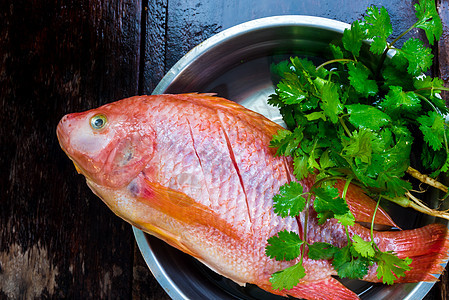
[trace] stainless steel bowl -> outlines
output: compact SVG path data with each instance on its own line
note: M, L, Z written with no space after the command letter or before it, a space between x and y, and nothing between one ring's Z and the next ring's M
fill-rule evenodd
M267 104L267 98L274 90L274 85L270 70L270 65L288 58L293 55L305 56L318 61L328 53L328 43L340 38L348 24L324 18L305 16L275 16L251 21L228 29L208 39L190 51L168 72L155 89L152 94L194 92L213 92L221 96L237 102L281 124L282 120L277 110ZM285 299L267 293L255 286L241 287L229 280L213 272L193 258L134 228L135 238L144 258L150 269L160 284L172 299ZM432 287L432 283L397 284L392 286L368 283L355 280L344 280L344 284L365 299L422 299ZM436 221L432 218L422 217L409 211L405 212L399 208L394 208L391 213L400 227L407 228L420 226Z

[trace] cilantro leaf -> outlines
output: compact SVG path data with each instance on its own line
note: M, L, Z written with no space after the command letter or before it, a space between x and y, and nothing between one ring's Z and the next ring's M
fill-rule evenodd
M313 62L304 58L294 57L290 59L293 67L297 75L302 78L303 82L308 81L311 77L316 76L316 67Z
M397 86L402 87L403 90L409 91L414 89L413 81L415 77L405 72L404 72L403 68L399 69L394 66L389 60L385 67L382 71L382 76L385 80L383 85L384 89L388 91L391 86Z
M299 144L303 138L303 128L297 126L293 132L284 129L278 130L277 134L275 134L270 142L270 147L277 148L276 155L283 155L287 156L292 154L297 148Z
M373 247L373 242L371 241L367 241L363 240L360 236L354 234L353 239L353 247L356 252L362 256L366 258L370 257L374 257L375 253L375 251Z
M372 6L367 8L366 14L364 18L365 22L361 25L363 29L367 30L367 34L368 38L372 38L377 36L386 39L391 35L393 31L389 15L385 7L381 7L380 10L374 6Z
M410 115L414 115L421 110L421 102L418 96L413 92L404 92L400 86L391 86L389 92L385 97L380 103L380 107L388 114L395 119L401 118L399 117L404 116L410 117Z
M417 89L422 89L427 90L432 93L437 94L441 93L441 88L444 88L444 82L442 79L438 78L433 78L430 76L422 76L422 77L414 79L414 87Z
M329 218L334 218L341 219L343 225L353 225L355 220L347 205L346 201L339 196L338 189L332 186L324 185L314 190L315 198L313 205L315 210L318 214L319 221L322 223Z
M300 279L306 275L305 270L301 262L280 271L273 273L270 279L270 281L274 290L292 289L294 287L298 284Z
M414 87L416 88L415 93L419 94L429 99L441 112L441 113L445 114L449 113L448 109L445 102L440 95L442 87L444 89L444 81L439 78L433 78L430 76L422 76L422 77L414 79Z
M410 264L412 260L409 258L402 259L398 258L396 254L391 251L385 252L377 252L376 257L378 261L377 276L378 280L382 278L383 283L389 284L393 284L395 279L401 277L405 276L405 271L411 270Z
M375 37L374 37L370 45L370 51L375 54L380 54L384 52L387 47L387 43L386 39L377 36Z
M429 111L427 115L420 116L417 120L420 124L419 128L422 132L424 136L424 140L436 151L442 148L444 143L445 126L445 122L443 117L439 114L433 111Z
M395 196L404 195L405 191L413 189L411 183L405 180L401 179L404 175L404 173L401 173L401 176L395 176L393 171L388 170L379 174L376 181L377 181L379 187L383 189L383 194L390 196Z
M390 196L400 195L404 194L405 189L411 189L411 184L403 179L402 178L410 164L410 157L411 147L413 139L409 130L399 126L393 126L391 129L396 143L391 147L385 149L381 151L377 151L371 155L371 164L365 169L357 169L354 171L356 175L363 184L374 187L375 188Z
M330 158L330 154L331 150L329 149L326 151L324 151L319 160L320 168L320 170L322 170L333 167L336 165L334 161Z
M369 265L369 260L362 257L357 257L353 255L352 244L348 244L348 245L340 249L334 254L334 258L332 264L337 271L339 276L342 278L357 279L361 279L367 274Z
M391 35L393 31L389 15L386 9L382 6L380 10L374 6L372 6L367 9L366 14L364 18L365 22L362 22L361 26L367 33L367 38L374 39L370 46L370 50L374 53L380 54L384 51L387 46L387 38Z
M319 111L317 112L313 112L309 114L305 115L308 121L312 121L316 120L321 119L324 121L326 121L326 116L324 112L325 111Z
M338 87L334 84L330 82L323 85L322 92L322 102L320 106L323 110L325 115L329 118L332 123L338 123L338 116L342 111L343 109L338 91Z
M347 261L339 266L337 270L338 272L339 277L343 278L354 279L361 279L368 273L369 261L366 259L360 257L358 258L354 258L350 260Z
M437 151L434 151L427 143L423 143L422 148L421 159L425 167L431 171L430 177L434 178L442 172L446 172L449 165L449 155L444 148Z
M422 41L412 38L406 41L401 48L392 48L398 39L388 42L394 32L386 8L368 7L363 20L353 22L350 29L344 31L341 42L331 44L328 53L332 59L317 66L308 59L293 57L288 61L272 67L273 79L280 77L274 93L267 101L278 108L290 131L279 131L273 138L269 146L277 148L277 155L287 155L293 158L293 175L300 181L312 173L319 184L305 194L301 185L296 182L284 185L273 199L273 210L283 217L298 215L305 207L309 198L314 195L313 206L320 224L333 217L346 227L354 224L355 220L345 201L329 179L333 176L349 178L375 195L392 197L403 196L405 191L413 189L411 183L405 180L405 172L410 165L412 148L419 148L414 158L422 160L417 163L433 176L449 171L449 155L447 148L448 125L443 115L449 112L445 102L440 95L445 88L442 80L422 75L429 69L433 60L431 49L426 47ZM353 278L363 278L372 264L377 263L377 277L389 284L409 270L410 259L400 259L391 251L381 252L373 241L365 241L359 236L348 237L348 244L341 248L325 243L307 244L307 227L304 232L304 241L295 233L285 230L270 238L266 250L268 256L281 260L292 260L301 255L301 250L308 248L307 256L311 259L325 259L330 261L340 277ZM419 28L424 30L431 45L442 36L442 26L433 0L419 0L415 6L417 21L410 29ZM270 280L275 289L293 288L306 273L302 261L282 271L274 273ZM392 58L387 56L386 49L390 49L396 53ZM365 39L372 39L371 45L363 46ZM393 34L399 37L405 36L408 30L402 34ZM365 57L367 47L372 53Z
M424 29L428 40L431 45L433 45L434 41L438 41L443 33L443 26L435 5L435 1L424 0L420 0L418 5L418 3L414 5L416 11L415 14L419 21L414 26L418 28Z
M336 45L332 44L330 44L330 48L334 58L337 59L342 59L344 56L342 51L340 47Z
M430 48L426 47L421 40L412 38L406 41L400 49L396 49L396 52L392 59L392 61L396 66L401 67L405 67L408 62L407 71L408 73L414 76L418 76L428 70L432 64L433 60L433 55Z
M308 257L311 259L316 260L323 259L327 260L332 259L334 255L338 250L339 248L332 245L328 243L320 242L315 242L315 243L308 245Z
M280 187L279 194L276 194L273 198L273 202L274 212L282 217L291 216L293 217L298 215L303 210L305 206L306 200L303 196L303 188L301 184L297 182L293 181L284 185Z
M300 153L300 154L294 156L293 158L293 162L294 168L293 173L298 181L299 181L305 178L310 174L313 173L313 168L310 167L308 161L309 161L309 157L308 155L304 153Z
M360 52L363 41L365 39L365 35L358 21L354 21L351 25L351 29L345 29L343 35L342 39L343 45L345 49L353 54L353 56L358 57Z
M355 64L351 62L348 66L349 72L348 70L350 84L353 86L356 91L364 96L374 95L378 93L378 88L377 84L375 80L369 79L371 72L364 65L360 63Z
M267 240L268 244L265 249L266 255L271 258L275 258L277 261L292 260L298 257L301 251L301 247L304 243L296 232L291 232L284 230L277 233L277 235L271 237Z
M302 90L302 88L301 84L297 81L289 80L290 81L284 80L277 85L280 100L286 104L297 104L301 102L306 99L308 95L307 92Z
M360 127L367 128L374 130L378 130L382 127L388 124L391 120L390 116L375 107L370 105L358 104L354 104L350 105L346 105L349 114L350 114L349 118L349 122L356 127Z
M283 78L285 73L288 73L293 71L291 67L291 66L287 60L285 60L278 63L272 63L270 66L270 73L275 76L279 78Z
M365 128L360 128L359 131L354 131L350 138L343 137L342 142L343 148L342 152L342 156L349 160L348 162L352 163L352 160L357 160L356 163L360 162L368 164L371 164L371 159L373 152L378 152L382 151L384 147L384 143L370 130Z

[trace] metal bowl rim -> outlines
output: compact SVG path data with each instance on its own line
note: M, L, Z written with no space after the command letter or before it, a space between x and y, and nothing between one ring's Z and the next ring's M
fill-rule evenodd
M218 46L226 41L237 37L238 36L247 34L254 31L283 26L313 27L343 33L344 29L351 28L349 24L339 21L326 18L304 15L284 15L280 16L274 16L256 19L236 25L214 35L199 44L193 48L180 59L167 73L158 84L153 91L152 94L162 94L168 87L184 69L203 54L209 51L214 47Z
M193 48L187 53L171 68L154 89L152 94L162 94L184 69L206 52L219 45L238 36L250 33L254 31L284 26L302 26L328 30L343 33L345 29L350 28L350 24L336 20L320 17L305 15L280 15L261 18L256 19L239 24L224 30L210 37ZM172 299L189 299L167 275L164 269L158 261L147 240L144 232L137 228L133 227L134 234L137 244L148 267L159 283ZM418 282L410 291L408 295L404 300L409 300L416 299L416 296L423 298L435 284L427 282Z

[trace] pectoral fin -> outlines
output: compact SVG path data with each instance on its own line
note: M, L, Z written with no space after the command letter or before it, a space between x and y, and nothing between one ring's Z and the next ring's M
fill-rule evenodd
M196 225L214 228L228 236L235 239L239 239L239 237L233 229L231 224L230 224L210 208L197 202L186 194L163 186L157 183L151 182L145 179L141 183L138 198L155 209L176 220L187 225Z
M164 241L170 245L182 251L187 254L197 258L201 259L198 255L192 252L182 241L180 237L169 232L168 231L148 223L142 223L138 224L134 223L133 225L140 229L141 230L150 234Z

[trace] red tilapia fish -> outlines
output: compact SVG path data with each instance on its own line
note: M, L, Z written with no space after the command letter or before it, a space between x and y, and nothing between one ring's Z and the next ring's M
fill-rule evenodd
M304 216L296 218L282 218L273 212L273 196L278 193L280 186L294 179L292 162L289 158L275 156L275 149L269 147L270 139L281 127L262 116L228 100L206 94L184 94L178 95L138 96L105 105L96 109L64 116L57 127L57 135L62 148L74 163L77 170L85 176L89 187L119 216L138 228L193 256L216 272L242 285L252 283L269 292L280 295L311 299L358 299L357 295L332 276L337 274L329 261L304 258L303 265L307 275L291 290L273 290L269 281L271 274L294 264L297 260L280 262L265 255L266 240L284 229L302 235ZM398 282L437 281L434 275L444 270L440 264L447 258L448 245L447 230L443 225L434 224L413 230L373 232L375 241L382 251L395 251L400 258L409 257L413 259L412 268ZM319 241L341 246L348 242L344 228L332 218L319 227L312 212L309 214L308 237L310 243ZM358 222L370 222L376 203L355 186L350 186L346 196L348 206ZM356 234L368 240L370 236L368 229L356 223L350 230L350 235ZM375 224L395 225L383 210L377 212ZM363 280L379 283L373 266ZM313 185L312 178L301 182L306 192ZM344 183L337 183L341 192Z

